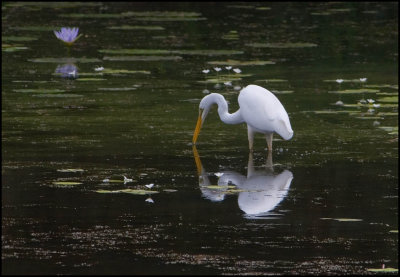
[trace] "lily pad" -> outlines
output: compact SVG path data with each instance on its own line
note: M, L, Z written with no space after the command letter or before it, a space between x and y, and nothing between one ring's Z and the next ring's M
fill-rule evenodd
M398 233L398 230L390 230L389 233Z
M122 26L115 26L107 27L107 29L118 30L165 30L165 28L160 26L138 26L124 25Z
M10 41L23 42L36 40L39 39L34 37L16 36L2 36L2 42L5 41Z
M163 189L164 192L177 192L177 190L173 189Z
M198 17L202 15L201 13L195 12L175 11L128 11L130 12L126 12L122 13L123 16L130 17L180 17Z
M106 68L100 73L105 74L151 74L151 72L150 71L140 70L135 70L117 69L110 69Z
M56 181L58 182L53 182L54 185L61 186L73 186L83 184L80 182L64 181Z
M341 222L356 222L363 221L362 219L348 218L320 218L323 220L335 220Z
M135 90L138 88L132 87L124 87L120 88L98 88L98 90L105 91L126 91Z
M372 88L390 88L399 90L398 89L398 85L381 84L371 84L369 85L365 85L365 87Z
M17 26L15 27L11 27L9 28L14 30L29 31L43 31L50 32L54 30L58 30L62 27L58 26Z
M58 172L73 172L71 173L78 172L82 172L85 170L81 169L57 169Z
M83 95L77 94L36 94L32 96L37 97L42 97L59 98L73 98L84 97Z
M270 83L274 82L272 83L279 82L288 82L288 80L282 79L266 79L264 80L257 80L254 82L261 82Z
M99 13L93 14L89 13L85 14L77 13L70 13L68 14L62 14L58 15L61 17L72 18L78 18L83 19L88 18L86 19L97 18L120 18L125 17L121 14L115 14Z
M12 90L15 92L30 93L43 93L41 94L48 93L60 93L65 92L65 90L57 89L16 89Z
M389 134L398 134L398 126L379 126L378 128L383 130L389 132Z
M107 56L103 57L103 60L114 61L177 61L182 60L182 57L178 56Z
M398 272L398 269L392 268L368 268L367 270L371 272L387 272L385 273L392 272Z
M378 98L377 100L380 102L397 103L398 103L399 97L398 99L398 94L397 96L393 96Z
M317 44L304 42L296 42L290 43L292 42L288 42L284 43L250 43L245 45L248 46L256 48L306 48L319 46Z
M92 63L96 62L98 63L102 61L96 58L88 58L82 57L84 58L44 58L28 59L28 61L38 63L81 63Z
M101 53L107 54L130 55L167 55L171 54L186 55L206 55L204 56L232 55L243 54L243 51L229 50L213 50L209 49L197 50L178 50L156 49L102 49L98 51Z
M211 61L207 62L208 64L213 65L220 65L241 66L251 66L266 65L275 64L275 62L263 60L245 61L233 60L229 59L225 61Z
M138 195L145 195L159 193L158 191L149 190L135 189L131 189L113 190L107 190L101 189L96 191L96 192L101 193L128 193Z
M82 81L80 82L85 81L103 81L107 79L99 78L80 78L78 79L76 80L78 81Z
M380 91L376 89L360 88L362 89L350 89L335 91L329 91L329 93L349 94L362 93L376 93Z
M236 186L229 186L231 185L226 186L210 185L206 186L203 187L210 189L224 190L229 189L236 188Z
M2 44L2 52L15 52L23 50L25 50L29 49L28 47L20 45L21 44Z

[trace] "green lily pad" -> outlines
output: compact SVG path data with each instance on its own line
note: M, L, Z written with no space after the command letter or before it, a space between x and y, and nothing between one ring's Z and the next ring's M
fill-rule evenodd
M53 182L54 185L61 186L73 186L83 184L80 182L64 181L56 181L58 182Z
M393 96L378 98L377 100L380 102L397 103L398 103L399 97L398 99L398 95L394 96Z
M392 268L368 268L367 270L371 272L398 272L398 269Z
M103 81L107 79L99 78L78 78L77 81L82 81L80 82L85 81Z
M269 7L257 7L256 10L260 10L263 11L267 10L271 10L271 8Z
M41 97L58 98L73 98L84 97L83 95L77 94L35 94L32 96L37 97Z
M93 63L97 62L98 63L102 61L96 58L88 58L82 57L84 58L44 58L28 59L28 61L38 63L61 63L59 64L68 63Z
M229 59L225 61L211 61L207 62L208 64L213 65L219 65L224 66L222 65L239 66L251 66L266 65L275 64L275 62L262 60L246 61L244 61L234 60Z
M135 189L131 189L113 190L108 190L101 189L96 191L96 192L101 193L128 193L138 195L144 195L160 193L157 191L149 190Z
M229 186L231 185L226 186L210 185L206 186L204 186L205 188L212 189L222 190L236 188L236 186Z
M120 88L98 88L98 90L105 91L126 91L135 90L138 88L132 87L124 87Z
M281 91L276 90L272 90L273 93L276 94L290 94L294 92L295 91L287 90L279 90Z
M17 44L2 44L2 52L15 52L23 50L25 50L29 49L28 47Z
M57 169L58 172L73 172L71 173L78 172L82 172L85 170L81 169Z
M110 69L106 68L100 73L105 74L151 74L151 72L150 71L140 70L135 70L117 69Z
M370 85L365 85L365 87L372 88L390 88L399 90L398 89L398 85L381 84L368 84Z
M57 89L13 89L14 92L31 93L43 93L41 94L50 93L60 93L65 92L65 90Z
M380 91L376 89L361 88L359 89L350 89L335 91L329 91L329 93L349 94L362 93L376 93Z
M115 26L107 27L107 29L116 30L165 30L165 28L160 26L138 26L124 25L122 26Z
M34 37L14 36L3 36L2 38L2 42L5 41L10 41L23 42L36 40L39 39Z
M264 80L257 80L254 82L261 82L270 83L274 82L272 83L279 82L288 82L288 80L282 79L266 79Z
M332 14L329 12L312 12L311 15L325 16L330 15Z
M389 233L398 233L398 230L390 230Z
M221 55L232 55L243 54L243 51L227 50L212 50L208 49L198 50L177 50L155 49L102 49L98 51L101 53L107 54L130 55L166 55L170 54L187 55L204 55L208 56Z
M175 11L141 11L143 12L137 11L128 11L130 12L126 12L122 13L123 16L130 17L168 17L166 18L173 17L198 17L202 15L201 13L195 12Z
M248 46L256 48L306 48L319 46L317 44L304 42L298 42L290 43L292 42L289 42L285 43L250 43L245 45Z
M390 132L390 134L397 134L398 132L398 126L379 126L378 128L388 132Z
M352 10L349 8L331 8L333 9L329 9L326 11L335 13L340 12L349 12Z
M50 32L54 30L58 30L62 28L59 26L17 26L15 27L11 27L9 28L14 30L29 31L43 31Z
M103 57L103 60L114 61L177 61L182 60L182 57L178 56L107 56Z
M120 18L125 17L121 14L115 14L99 13L93 14L89 13L85 14L77 13L71 13L67 14L62 14L58 15L61 17L72 18L87 19L100 18Z

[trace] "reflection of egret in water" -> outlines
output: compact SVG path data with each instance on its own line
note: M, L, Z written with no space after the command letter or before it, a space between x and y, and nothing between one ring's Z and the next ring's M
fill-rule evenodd
M78 68L73 64L72 64L68 63L70 64L58 65L55 71L56 74L59 75L63 78L74 79L78 78Z
M290 187L293 176L292 171L285 170L279 174L274 173L272 161L272 153L268 150L267 162L263 170L255 170L253 162L253 154L250 150L249 155L247 177L234 171L225 171L215 175L219 176L217 186L212 186L209 177L210 175L203 167L195 145L193 151L199 177L199 182L200 188L204 197L214 202L224 200L226 194L233 192L238 192L238 204L240 209L246 213L246 217L257 218L274 215L271 211L285 198ZM235 188L231 190L232 186Z

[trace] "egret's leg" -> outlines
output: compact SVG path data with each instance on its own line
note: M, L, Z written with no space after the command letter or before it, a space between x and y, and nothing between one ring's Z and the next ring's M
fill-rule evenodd
M267 134L266 135L266 139L268 147L268 151L272 151L272 145L273 137L273 133L269 133Z
M268 151L267 153L266 168L272 171L273 171L272 153L272 151Z
M254 133L251 127L248 124L247 128L248 126L248 133L249 149L251 151L253 151L253 145L254 137Z

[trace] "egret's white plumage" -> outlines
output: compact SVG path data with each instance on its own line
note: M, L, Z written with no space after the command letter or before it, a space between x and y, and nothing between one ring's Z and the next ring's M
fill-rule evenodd
M193 143L196 143L198 135L208 113L213 104L217 104L219 117L224 123L233 124L246 123L248 128L249 149L253 149L254 132L262 133L266 135L269 150L272 150L272 137L274 132L280 135L283 139L288 140L292 138L293 132L287 112L276 96L265 88L255 85L249 85L242 89L238 97L239 109L234 113L230 114L228 111L228 105L224 97L220 94L216 93L212 93L204 97L201 101L199 107L199 116L193 138Z

